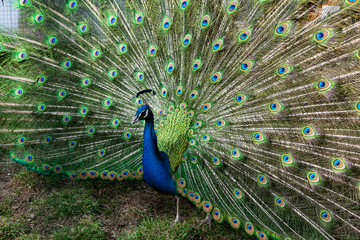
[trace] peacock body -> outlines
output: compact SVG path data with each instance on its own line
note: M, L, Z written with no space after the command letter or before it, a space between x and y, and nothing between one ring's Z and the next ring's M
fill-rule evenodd
M9 158L36 172L79 180L99 178L112 181L143 179L151 186L159 191L185 197L211 216L216 222L227 222L232 226L260 239L358 239L360 235L360 144L360 33L359 4L357 0L311 1L277 0L271 1L205 0L201 1L173 0L138 1L132 0L18 0L15 5L23 12L24 20L34 27L35 34L2 29L0 35L0 129L2 158Z

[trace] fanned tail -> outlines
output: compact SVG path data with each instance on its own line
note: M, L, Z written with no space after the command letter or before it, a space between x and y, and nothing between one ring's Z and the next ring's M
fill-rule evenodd
M360 235L359 177L360 71L359 3L351 0L337 1L222 1L214 0L192 1L183 0L177 1L88 0L72 1L21 0L17 3L26 14L28 21L40 33L36 36L4 31L0 33L1 85L0 118L1 146L7 156L33 170L47 174L61 174L72 179L101 178L113 180L141 178L142 126L131 124L136 109L145 103L150 105L155 115L160 150L167 152L179 192L219 222L228 221L231 226L263 239L353 239ZM152 89L158 93L154 96L136 97L136 93L144 89Z

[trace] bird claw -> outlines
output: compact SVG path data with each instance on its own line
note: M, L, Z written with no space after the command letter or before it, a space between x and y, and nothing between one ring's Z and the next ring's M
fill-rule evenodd
M174 221L173 224L174 225L175 225L179 222L181 222L181 218L178 216L177 216Z
M211 228L211 219L212 221L211 216L208 212L207 217L201 220L197 220L196 222L200 224L197 225L200 226L204 224L208 224L210 230Z

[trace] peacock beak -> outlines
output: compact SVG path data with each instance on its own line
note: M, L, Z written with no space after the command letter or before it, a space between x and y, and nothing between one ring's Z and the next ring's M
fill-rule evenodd
M135 123L139 121L139 117L137 116L136 116L133 121L132 123L134 124Z

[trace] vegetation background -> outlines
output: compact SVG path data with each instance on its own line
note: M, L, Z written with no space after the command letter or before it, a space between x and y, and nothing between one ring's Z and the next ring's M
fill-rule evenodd
M196 221L205 218L206 214L197 208L186 199L181 199L180 206L182 222L178 224L172 225L176 215L176 201L174 197L159 193L148 186L142 181L133 181L115 182L99 180L73 181L57 177L40 175L7 160L0 160L0 238L5 240L20 239L92 240L99 239L203 239L254 239L245 234L243 226L238 230L232 229L228 223L219 224L213 221L211 230L207 225L199 225Z

